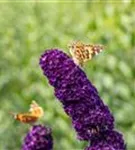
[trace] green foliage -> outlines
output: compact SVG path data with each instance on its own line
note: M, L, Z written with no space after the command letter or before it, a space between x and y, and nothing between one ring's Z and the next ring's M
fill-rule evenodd
M68 43L73 40L80 40L86 43L101 43L106 47L104 52L86 64L85 71L90 79L97 88L104 102L109 106L115 117L116 123L116 128L123 133L129 150L134 150L135 148L135 95L135 73L133 69L135 62L134 58L135 52L135 6L134 2L101 2L61 2L55 3L50 2L41 3L37 1L33 1L29 2L18 2L0 3L0 85L0 150L16 150L20 149L24 137L31 126L23 124L13 120L12 116L9 115L9 112L23 112L27 111L32 100L35 100L44 108L45 114L40 122L51 127L53 131L54 143L54 150L83 150L87 143L76 140L76 136L75 132L72 128L70 119L64 112L60 104L53 95L53 88L49 86L47 79L43 75L38 63L39 63L39 58L45 49L54 48L59 48L69 53L67 46Z

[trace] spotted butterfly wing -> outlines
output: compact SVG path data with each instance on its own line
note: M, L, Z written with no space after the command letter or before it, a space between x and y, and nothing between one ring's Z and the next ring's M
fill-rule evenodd
M77 65L83 66L84 62L85 62L92 59L93 57L102 51L103 51L103 46L101 45L95 45L89 44L85 44L79 41L75 41L77 42L74 42L69 45L69 49L74 61Z

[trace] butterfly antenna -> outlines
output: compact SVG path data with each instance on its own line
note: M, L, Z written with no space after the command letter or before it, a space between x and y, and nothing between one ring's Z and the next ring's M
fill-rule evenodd
M16 115L17 117L16 113L10 112L8 113L11 115L16 119Z
M15 115L15 113L11 112L8 113L13 116Z

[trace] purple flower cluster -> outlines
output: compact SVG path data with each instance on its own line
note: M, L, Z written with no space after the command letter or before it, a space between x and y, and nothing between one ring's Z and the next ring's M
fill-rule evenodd
M24 144L23 145L22 150L52 150L53 144L53 142L51 134L51 129L49 128L47 128L41 125L37 125L33 126L29 133L27 135L24 140Z
M87 147L85 150L117 150L115 149L111 146L108 144L97 144L99 145Z
M94 147L95 147L94 143L98 140L97 146L102 144L104 147L109 145L111 147L116 150L125 150L124 145L123 137L121 136L117 137L118 132L114 132L117 134L111 134L113 130L114 126L114 118L109 109L103 102L99 96L97 90L88 79L85 73L74 63L72 59L63 52L59 50L55 49L51 50L48 50L41 56L40 61L40 65L43 71L45 76L47 76L48 79L50 84L54 87L55 95L61 102L65 111L72 119L73 126L76 130L78 139L83 140L91 141L91 146L91 150L95 150ZM106 139L106 131L108 135L114 136L115 140L114 139L111 143L110 141ZM115 143L117 144L117 148L114 147ZM114 138L109 136L108 136L108 138ZM117 139L119 137L119 141L118 142ZM119 142L120 141L122 141L120 145ZM109 150L112 148L108 149Z
M117 131L111 130L107 130L105 131L101 133L100 133L98 137L94 137L91 141L91 145L84 150L121 150L125 149L124 150L126 149L126 144L125 146L122 134L118 133Z

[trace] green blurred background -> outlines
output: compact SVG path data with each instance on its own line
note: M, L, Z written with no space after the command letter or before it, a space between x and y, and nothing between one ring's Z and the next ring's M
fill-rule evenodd
M132 1L122 2L124 1L101 2L97 1L91 3L87 1L79 2L72 1L62 2L40 2L36 1L12 2L0 2L0 150L17 150L21 149L23 139L31 126L15 121L9 114L9 112L26 112L29 108L30 103L34 99L42 106L45 112L44 116L39 122L51 127L53 131L54 143L54 150L82 150L88 143L76 140L76 134L71 125L71 120L64 112L60 104L53 95L53 88L49 85L47 80L43 75L38 63L40 56L44 51L45 49L54 48L59 48L68 53L69 53L67 46L68 43L75 40L80 40L86 43L98 43L105 45L106 50L85 65L85 71L91 81L98 89L100 95L104 101L110 108L114 115L116 120L116 128L124 134L125 141L126 141L128 150L135 150L135 82L134 77L135 57L135 3Z

